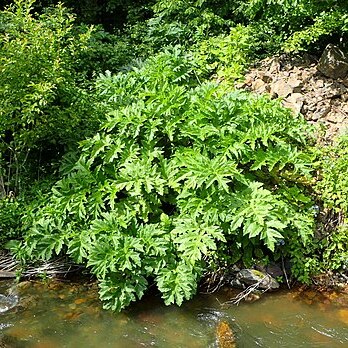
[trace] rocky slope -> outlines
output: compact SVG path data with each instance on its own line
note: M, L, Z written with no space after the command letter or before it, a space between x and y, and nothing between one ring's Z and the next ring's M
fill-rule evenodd
M322 56L319 60L314 57L306 55L295 57L289 57L284 55L266 59L260 62L251 69L246 75L244 82L239 84L238 87L247 89L260 94L267 93L273 98L279 97L283 99L283 105L292 109L295 114L301 113L309 122L319 125L318 130L322 129L323 140L330 142L338 135L348 131L348 79L347 75L348 65L348 58L339 56L341 52L337 47L329 45L325 50Z

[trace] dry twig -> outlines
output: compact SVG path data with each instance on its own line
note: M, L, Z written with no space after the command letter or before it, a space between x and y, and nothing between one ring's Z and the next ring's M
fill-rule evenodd
M232 300L224 302L221 306L238 305L242 300L247 298L250 294L254 292L267 277L265 276L256 283L251 285L237 295L236 297L232 298ZM269 290L271 287L269 286L264 290L260 293L263 293Z

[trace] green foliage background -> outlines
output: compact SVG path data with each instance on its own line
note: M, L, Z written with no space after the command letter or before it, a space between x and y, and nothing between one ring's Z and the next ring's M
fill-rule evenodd
M0 241L7 244L23 263L64 254L76 262L86 265L99 281L100 295L106 309L121 310L143 295L155 283L166 304L180 304L194 295L205 272L220 267L227 268L237 261L248 267L259 261L266 262L284 257L291 261L294 277L308 283L312 276L325 269L339 270L346 266L348 241L345 224L347 187L346 138L322 152L315 151L312 130L304 119L265 96L259 97L235 89L235 83L241 79L246 68L255 60L275 52L307 50L316 53L327 41L339 43L347 32L347 6L336 1L268 0L232 1L207 0L191 1L85 1L59 4L55 1L17 0L0 12L0 196ZM324 231L318 218L318 210L340 215L340 226ZM102 13L106 14L103 22L97 15Z
M17 0L15 5L0 13L0 151L0 173L2 185L2 196L12 192L18 193L28 181L47 174L49 161L59 158L68 147L76 147L76 141L81 140L95 128L97 123L93 105L82 80L78 68L80 57L87 48L91 33L91 29L75 34L74 17L60 5L38 16L31 14L33 1Z

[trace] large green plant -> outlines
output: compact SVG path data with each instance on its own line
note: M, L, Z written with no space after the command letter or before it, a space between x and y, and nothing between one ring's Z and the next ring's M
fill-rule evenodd
M107 74L99 78L97 88L101 101L109 111L100 131L93 137L81 142L79 159L65 163L63 179L56 183L48 200L28 215L25 241L19 252L26 251L29 257L46 259L63 252L69 254L75 261L86 263L100 281L100 294L106 308L120 310L137 298L141 298L150 283L155 282L166 304L175 303L180 304L194 294L203 270L213 261L217 249L228 240L227 254L237 254L244 249L256 250L267 247L271 251L275 250L277 242L292 236L305 242L312 232L312 217L307 211L308 200L300 182L309 175L311 159L304 151L308 127L303 120L294 118L290 111L281 107L279 102L237 91L226 91L223 87L213 83L199 84L195 74L195 64L191 57L175 50L160 54L146 62L143 67L115 75Z

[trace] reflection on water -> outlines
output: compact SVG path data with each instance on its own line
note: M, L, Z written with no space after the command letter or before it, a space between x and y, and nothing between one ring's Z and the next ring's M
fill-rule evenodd
M313 291L282 291L264 296L261 300L253 303L242 303L238 306L224 307L220 304L230 299L234 295L226 291L211 295L201 295L179 308L174 306L165 307L159 297L149 296L122 313L118 314L103 311L97 298L97 290L94 284L72 284L54 281L48 283L30 282L22 283L18 289L21 300L18 306L10 311L1 315L0 320L1 347L27 347L44 348L67 347L113 347L117 348L148 347L196 347L217 347L216 330L220 322L228 322L236 337L237 347L253 348L258 347L276 348L281 347L348 347L348 294L344 293L319 294ZM10 284L1 283L0 290L3 294Z

